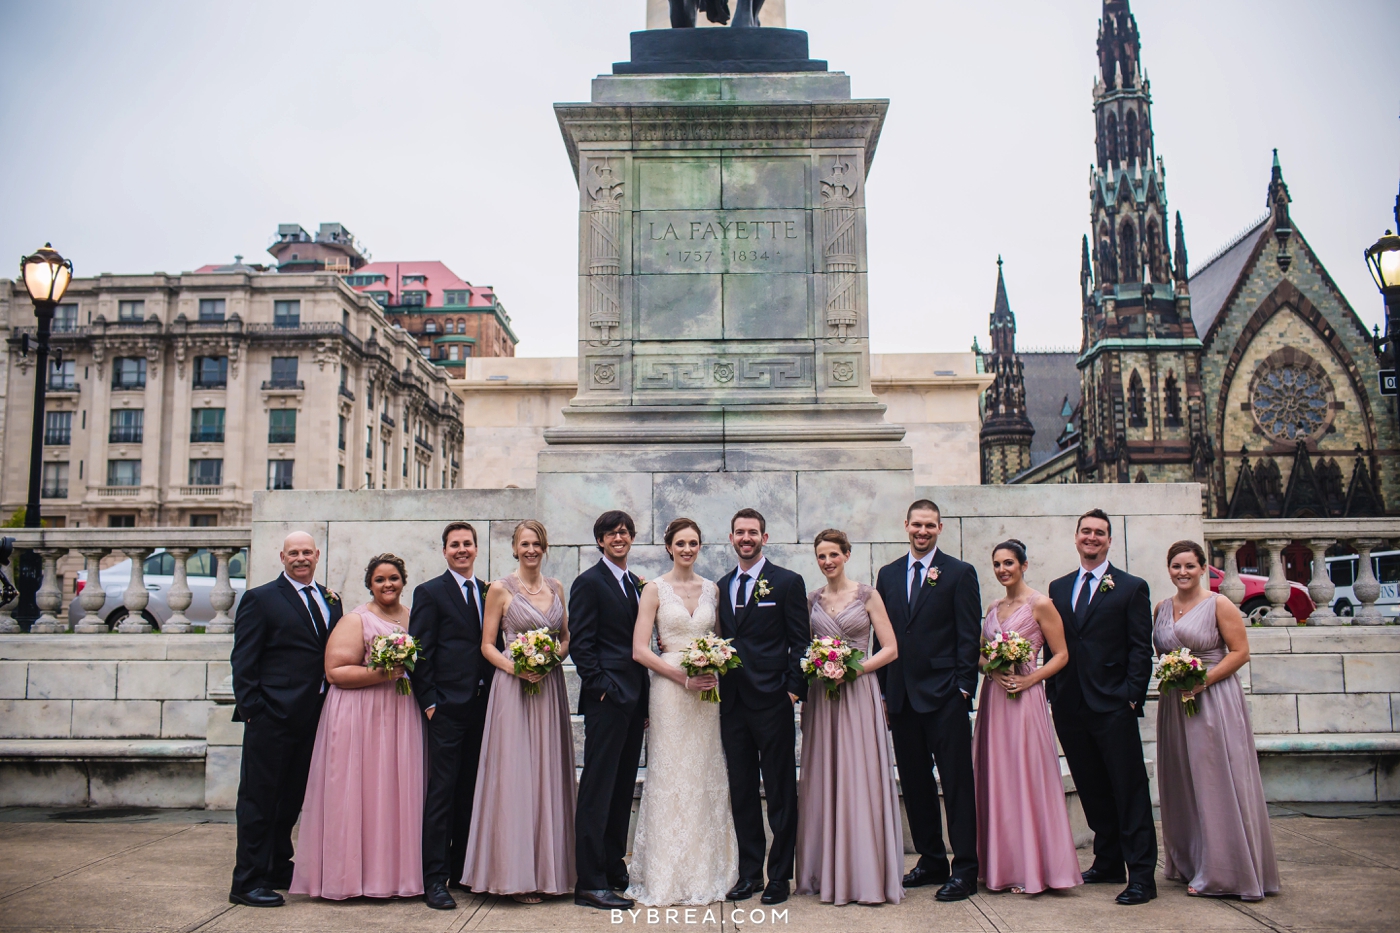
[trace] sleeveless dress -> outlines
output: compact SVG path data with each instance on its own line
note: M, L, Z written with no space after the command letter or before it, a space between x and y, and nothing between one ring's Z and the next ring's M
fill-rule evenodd
M422 895L421 830L426 781L422 716L412 695L398 695L393 681L349 690L330 684L319 721L301 819L291 892L336 900L354 897L401 897ZM373 638L406 630L376 615L367 603L354 610L362 619L366 658Z
M863 675L841 687L836 700L828 699L825 688L814 684L801 710L802 735L795 878L797 894L818 894L822 902L840 905L855 902L865 904L898 903L903 899L904 847L898 796L893 774L892 747L875 675ZM812 637L838 636L854 643L869 655L872 623L865 605L875 588L860 583L854 599L832 617L821 602L822 588L808 595Z
M983 879L990 890L1020 887L1028 894L1080 885L1082 879L1067 810L1055 738L1043 681L1013 698L989 677L985 677L975 721L973 748L978 828L978 853ZM1001 621L994 605L983 622L983 636L989 640L1001 632L1016 632L1034 645L1033 659L1020 666L1022 674L1035 671L1045 638L1034 616L1032 599Z
M649 906L706 905L721 900L738 879L738 849L731 814L727 773L721 740L719 704L702 700L698 694L652 671L650 683L646 775L636 823L627 896ZM682 648L697 637L716 633L718 590L713 581L703 580L699 603L693 617L667 581L658 579L657 633L660 643L668 648L660 657L678 667Z
M575 758L563 668L558 666L541 680L539 695L526 695L525 681L497 667L489 696L462 883L478 893L559 895L573 892L576 880L574 822L576 791ZM554 598L549 611L543 614L529 600L513 573L499 582L513 595L500 624L506 643L521 632L544 627L561 638L564 612L559 581L546 580Z
M1177 690L1158 700L1157 761L1165 877L1185 882L1202 895L1237 895L1246 900L1258 900L1281 889L1247 702L1237 675L1217 682L1196 697L1198 713L1188 718ZM1170 598L1160 605L1154 628L1154 645L1162 654L1186 646L1210 667L1220 662L1227 652L1215 617L1216 598L1205 599L1174 623Z

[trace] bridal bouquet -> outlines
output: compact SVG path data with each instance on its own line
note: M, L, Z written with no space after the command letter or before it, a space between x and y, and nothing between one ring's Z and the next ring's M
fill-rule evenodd
M840 687L843 683L854 681L864 670L860 662L865 653L839 637L818 637L812 641L800 662L800 666L809 684L819 680L824 682L828 698L833 700L838 697Z
M548 628L541 627L518 634L509 644L508 653L514 664L514 670L516 674L530 673L547 674L561 663L560 644ZM524 681L525 695L533 696L540 694L540 686L538 682Z
M1189 648L1183 647L1157 657L1156 672L1159 679L1159 691L1164 694L1173 689L1187 692L1206 682L1207 668L1201 659L1193 655ZM1194 696L1182 695L1186 716L1194 716L1198 711L1198 705Z
M1017 632L999 632L992 640L983 639L980 651L987 660L986 671L1006 670L1013 670L1020 664L1030 661L1034 653L1034 649L1031 643ZM1008 696L1012 699L1019 700L1021 693L1008 691Z
M732 645L732 639L724 639L713 634L709 634L695 639L681 650L680 666L688 676L698 676L706 674L721 676L731 670L743 665ZM718 686L701 692L701 699L710 702L719 702L720 698Z
M406 633L395 633L376 636L371 642L367 665L372 670L390 671L396 667L401 667L408 671L413 671L416 662L419 647L415 639ZM396 679L396 692L401 695L411 694L411 682L405 674Z

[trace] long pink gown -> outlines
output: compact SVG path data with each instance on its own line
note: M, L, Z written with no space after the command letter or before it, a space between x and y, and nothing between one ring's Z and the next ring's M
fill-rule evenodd
M1158 700L1158 770L1165 877L1184 882L1204 895L1237 895L1246 900L1258 900L1281 889L1247 701L1237 674L1218 681L1196 697L1198 713L1188 718L1177 690ZM1161 604L1154 628L1154 643L1160 653L1187 647L1210 667L1220 662L1227 652L1216 619L1216 598L1205 599L1173 623L1171 599Z
M349 690L329 685L317 732L304 804L290 892L337 900L353 897L404 897L422 895L421 828L426 783L422 716L412 696L398 694L393 681ZM405 631L363 606L353 610L361 616L366 654L374 637Z
M1066 806L1053 728L1042 681L1014 698L987 676L981 690L973 737L974 768L978 826L978 853L982 875L989 890L1019 887L1029 894L1079 885L1082 880ZM1033 599L1012 613L1007 620L998 620L996 606L989 610L983 625L983 636L990 639L1000 632L1017 632L1035 647L1034 659L1022 665L1021 674L1035 671L1044 637L1033 613Z

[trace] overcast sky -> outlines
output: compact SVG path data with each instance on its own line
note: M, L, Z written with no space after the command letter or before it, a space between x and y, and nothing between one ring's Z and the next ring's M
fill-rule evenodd
M589 79L628 57L628 31L644 27L645 0L512 0L456 2L0 2L0 255L16 258L48 240L74 261L77 275L186 270L239 255L261 262L278 222L344 222L380 260L439 259L472 283L494 285L512 316L524 356L573 354L576 329L576 192L551 103L589 99ZM1091 101L1099 0L879 0L788 0L788 26L809 30L813 55L850 74L855 95L892 100L867 189L872 343L875 352L961 350L986 334L1000 253L1023 347L1077 344L1080 237L1088 228L1088 169L1094 153ZM1166 160L1169 208L1182 211L1193 269L1264 211L1272 148L1277 146L1292 195L1294 220L1368 326L1384 315L1360 254L1389 225L1400 174L1399 5L1392 0L1135 0L1145 67L1152 82L1157 153Z

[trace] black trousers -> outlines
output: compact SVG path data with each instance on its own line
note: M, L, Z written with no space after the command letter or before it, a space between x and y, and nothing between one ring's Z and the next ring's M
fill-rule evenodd
M952 850L951 876L975 885L978 875L976 806L970 721L966 701L960 694L930 712L920 713L908 705L890 718L893 743L913 843L923 865L931 868L933 863L948 864L942 826L938 786L940 780L948 819L948 841ZM933 766L937 766L938 780L934 779Z
M288 887L293 869L292 831L299 817L306 789L318 718L313 716L304 721L288 723L265 714L244 725L240 778L236 807L237 833L236 861L231 888L231 893L243 893L261 887Z
M461 881L472 814L472 808L490 688L482 685L473 699L465 704L440 703L425 724L425 736L429 754L428 784L425 796L422 835L422 858L425 887L437 882Z
M722 706L721 737L726 759L732 811L738 844L739 879L762 882L764 875L763 857L765 844L760 781L766 798L768 822L773 838L768 854L767 877L770 882L792 879L794 872L797 824L797 792L794 713L792 704L784 697L781 702L764 708L750 708L733 698Z
M578 787L575 823L577 887L582 890L598 890L626 886L628 870L624 860L627 849L627 836L646 719L641 702L625 708L606 699L589 704L584 716L585 732L584 761Z
M1094 867L1115 874L1126 864L1129 880L1153 883L1158 852L1150 800L1150 792L1136 714L1128 707L1110 713L1096 713L1082 707L1072 710L1053 707L1054 723L1089 826L1094 833Z

